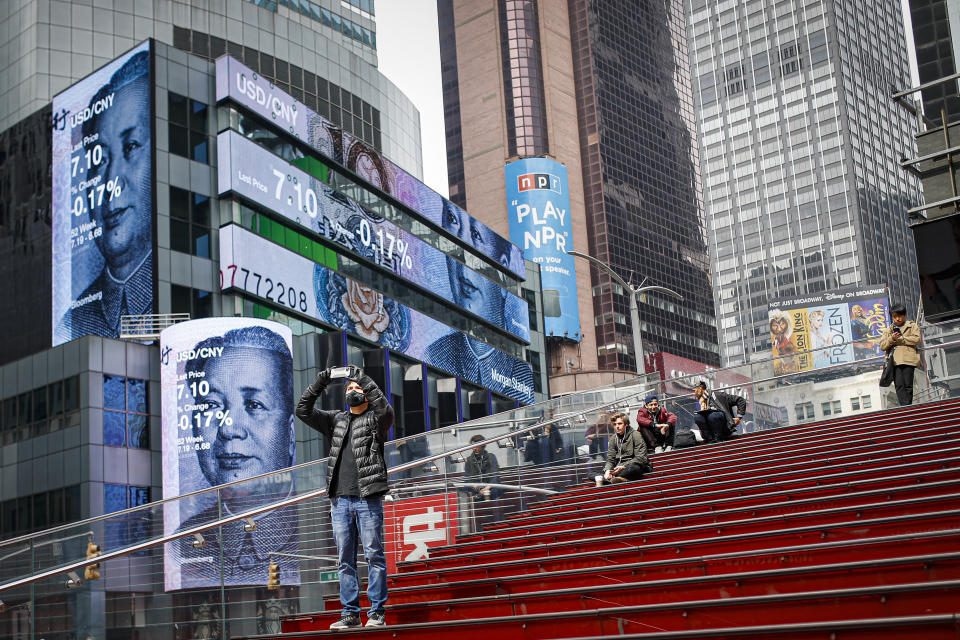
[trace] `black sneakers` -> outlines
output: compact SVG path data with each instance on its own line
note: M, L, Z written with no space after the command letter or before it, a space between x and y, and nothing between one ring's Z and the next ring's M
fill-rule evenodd
M380 627L385 626L385 618L383 612L374 612L368 614L367 624L364 626L369 627Z
M358 628L361 626L361 622L359 614L345 614L337 621L330 625L329 630L344 630L354 628Z

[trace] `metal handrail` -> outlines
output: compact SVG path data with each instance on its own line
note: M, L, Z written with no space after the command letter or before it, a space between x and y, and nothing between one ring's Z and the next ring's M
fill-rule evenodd
M312 491L240 513L228 516L162 537L123 547L114 551L101 553L97 560L104 561L163 544L188 536L267 512L279 509L326 494L327 488ZM505 437L513 437L555 422L567 419L570 414L564 414L519 430L510 432L506 435L475 443L469 443L461 447L425 458L402 464L387 470L387 474L393 474L420 466L483 445L489 444ZM0 592L28 584L77 569L90 563L89 558L80 560L0 585ZM107 517L116 517L118 511L105 516L97 516L97 521ZM257 478L285 472L285 470L258 475ZM315 464L321 461L312 461L301 465ZM141 505L138 510L156 504ZM613 403L605 403L597 406L602 408ZM79 526L86 521L68 526ZM599 410L595 408L585 412ZM217 489L227 485L218 485ZM243 481L248 481L254 478L248 478ZM642 391L632 395L645 393Z
M445 489L449 487L460 488L471 488L488 487L509 490L517 490L542 495L557 495L559 491L534 487L527 487L520 485L514 485L499 483L467 482L437 482L435 483L426 483L395 487L390 490L390 493L401 493L415 491L420 491L426 489Z
M224 518L213 523L197 525L188 529L171 534L160 539L146 541L111 551L104 551L95 558L98 563L144 550L182 538L195 535L215 527L246 519L266 512L281 509L311 499L325 495L327 488L312 491ZM0 593L58 575L65 574L91 564L91 559L85 558L6 583L0 585Z
M110 518L114 518L137 511L143 510L242 483L256 480L284 472L292 472L328 460L328 457L298 464L281 470L273 471L172 497L111 513L91 517L81 521L62 525L38 532L0 541L0 547L31 539L43 534L53 533ZM509 432L507 436L486 439L482 445L491 444L506 437L510 437L531 431L542 426L566 419L572 415L580 415L600 410L624 401L624 397L591 408L563 414L518 430ZM869 363L880 359L884 356L882 356L824 367L806 372L797 372L748 381L743 384L755 384L773 381L777 379L809 374L819 371L852 366L858 363ZM388 473L394 473L414 468L459 452L469 450L481 443L477 443L407 463L388 469ZM713 375L717 373L754 365L770 361L852 344L856 341L849 341L828 347L797 352L788 356L778 356L720 369L710 370L709 374ZM622 382L588 391L593 394L605 390L613 390L623 387ZM960 340L926 346L931 349L953 346L960 346ZM672 382L679 382L687 379L704 377L704 373L668 379ZM436 433L457 428L463 428L468 422L429 432ZM392 441L388 444L394 444L424 435L417 434L398 440ZM714 391L734 388L742 384L714 387ZM521 422L537 418L517 418L506 422ZM680 394L663 400L689 397L690 394ZM642 392L630 395L641 395Z
M46 534L51 534L68 529L79 527L106 519L116 518L138 511L145 511L160 506L204 493L209 493L243 483L249 482L282 473L289 473L313 465L322 463L330 457L305 462L289 467L264 473L206 488L132 507L70 523L60 525L38 532L23 535L18 537L0 541L0 548L21 541L25 541Z
M282 473L289 473L330 460L326 457L301 463L285 468L264 473L206 488L109 513L62 525L36 532L0 541L0 548L20 542L28 541L41 535L46 535L104 520L116 518L139 511L147 511L163 505L206 493L211 493L236 485L262 479ZM388 469L388 474L397 473L422 466L428 463L471 449L480 443L466 444L459 448L433 455L429 457L408 462ZM483 441L484 445L528 432L540 427L567 419L571 415L590 412L598 409L591 409L581 412L575 412L563 414L525 428L511 431L504 435ZM529 417L506 422L517 422L529 420ZM406 439L423 436L423 434L417 434ZM613 403L599 405L600 409ZM399 441L391 441L387 444L394 444ZM436 434L442 430L430 431ZM464 422L456 426L461 427Z
M81 521L58 526L38 533L28 534L0 542L0 547L31 540L39 536L77 527L82 527L89 523L122 516L138 511L155 508L164 504L209 492L219 491L227 487L282 473L294 471L329 460L329 457L317 460L309 461L280 470L265 473L239 480L138 506L119 511L92 517ZM504 439L524 434L547 425L562 422L572 416L588 414L611 407L633 398L644 395L647 391L644 389L620 398L575 411L562 414L481 442L471 443L420 459L408 462L388 469L388 475L416 468L452 455L470 450L477 446L485 446ZM734 388L743 384L757 384L832 369L855 366L861 363L869 363L881 360L883 356L832 365L807 372L797 372L772 376L735 385L715 387L715 390ZM812 349L784 356L778 356L722 369L716 369L709 372L711 374L780 359L823 350L844 345L852 345L855 340L817 349ZM121 553L148 547L182 537L178 535L168 539L164 537L124 548L110 553ZM247 516L230 516L198 527L203 530L230 523ZM960 340L929 345L929 348L941 348L960 345ZM590 393L624 388L622 383L591 390ZM705 374L690 374L692 375L669 379L675 383L688 378L700 378ZM283 502L256 510L257 514L278 508ZM688 397L689 393L664 398L664 401ZM536 418L518 418L505 423L515 423ZM468 423L443 428L450 431ZM10 588L5 585L0 590Z
M163 329L178 323L190 320L190 313L167 313L162 314L125 315L120 317L120 325L119 338L124 339L157 339Z

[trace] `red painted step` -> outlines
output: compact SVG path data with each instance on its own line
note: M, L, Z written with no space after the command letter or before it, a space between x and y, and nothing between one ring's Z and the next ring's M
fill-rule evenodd
M418 584L390 590L390 603L426 602L443 599L490 596L558 588L564 585L579 586L625 582L639 578L654 579L733 574L748 567L758 570L835 563L855 558L861 561L880 561L897 556L905 550L934 549L942 553L960 552L960 529L940 531L771 548L759 550L753 549L735 553L696 556L615 564L600 562L588 567L459 581L451 583ZM331 599L326 608L338 607L336 599Z
M812 543L827 540L834 541L950 530L960 527L960 509L931 511L927 513L911 513L872 519L855 519L829 524L819 524L757 532L734 534L679 542L665 535L662 541L638 540L633 544L626 543L610 549L583 551L572 550L568 553L505 561L497 557L489 558L486 562L400 573L389 578L391 587L425 583L449 582L498 576L509 576L558 570L610 565L614 563L673 558L708 553L735 553L781 546Z
M558 497L548 498L520 517L512 517L505 522L488 527L483 533L461 537L462 541L468 541L472 538L496 536L514 528L546 521L556 521L581 518L584 509L598 509L608 504L616 508L616 497L637 493L635 488L613 486L601 492L592 491L576 501L567 500L568 494ZM918 430L917 435L924 437L924 442L911 441L911 451L925 449L934 450L955 449L960 445L955 426L948 425L941 427ZM645 478L640 484L651 489L665 490L681 488L688 491L689 487L685 485L686 480L703 481L692 465L688 464L671 474L658 472ZM828 467L831 462L839 463L846 460L855 451L847 450L843 457L832 458L829 454L832 449L828 444L826 455L818 451L814 454L816 466L801 456L796 459L796 463L803 464L808 470ZM707 477L715 483L738 472L748 472L749 467L724 462L721 466L711 466L706 470L714 472ZM763 464L753 464L769 473L776 466L783 466L785 459L781 453ZM862 449L859 455L876 454L876 449L889 450L888 441L884 441L877 446Z
M456 550L471 549L473 545L519 534L529 535L546 531L566 523L575 523L579 528L622 520L640 519L648 514L654 514L661 517L671 514L677 515L727 507L733 502L742 507L766 505L798 497L796 485L786 489L775 490L777 486L765 485L756 491L716 491L717 498L706 494L672 496L670 491L653 487L645 488L642 495L631 501L617 500L612 503L604 502L588 508L582 507L565 517L540 518L506 529L499 529L495 533L470 536L465 542L458 539ZM839 481L808 488L794 502L849 494L860 490L902 487L907 485L926 484L939 480L960 480L960 468L945 468L941 465L922 465L925 470L903 473L907 469L913 470L915 465L903 465L892 478L888 467L877 469L867 478L860 477L850 482L841 481L842 475L830 479Z
M823 622L760 626L730 627L663 633L652 633L630 634L620 636L621 640L740 640L746 638L753 640L900 640L906 638L921 638L925 640L957 640L960 636L960 616L953 614L881 618L857 620L832 620ZM569 640L599 640L600 636L569 638Z
M707 599L720 594L726 598L846 588L878 587L893 584L930 582L941 580L960 580L960 552L894 558L753 571L749 570L713 576L698 575L657 580L648 578L589 585L569 585L563 588L518 593L455 598L393 605L387 608L390 619L396 624L409 624L528 614L544 614L560 610L592 609L613 602L619 607ZM326 628L339 617L336 611L284 619L283 631L300 631Z
M577 522L564 521L525 528L510 537L485 538L471 543L457 543L457 555L497 549L520 544L527 539L539 540L544 537L553 543L569 538L583 538L601 535L612 535L637 526L668 526L691 525L702 522L720 522L744 513L753 517L794 514L801 512L869 504L878 499L888 501L924 497L942 496L957 491L960 469L948 469L935 472L944 476L937 480L915 477L906 483L898 485L893 484L867 489L846 485L828 487L794 499L795 494L775 496L780 500L771 499L769 495L762 498L738 500L733 507L718 501L651 509L639 502L634 512L629 511L583 519ZM447 553L431 554L433 558L450 556L449 546Z
M826 454L818 449L808 456L804 455L807 449L792 448L781 451L765 451L761 454L747 456L745 452L735 449L702 461L699 457L692 459L694 452L700 454L700 449L682 453L685 457L676 469L663 469L655 455L656 472L640 482L646 486L652 479L676 484L708 478L716 481L721 476L732 475L735 471L759 468L769 473L776 468L795 472L802 468L796 464L820 466L829 460L838 463L844 461L855 461L867 454L885 453L887 457L907 454L924 449L956 448L959 439L955 418L936 425L926 425L917 429L920 434L930 434L928 442L918 447L911 441L906 448L891 452L890 440L902 434L904 424L881 434L881 438L862 448L859 441L837 449L829 442L826 447ZM570 514L570 507L588 505L590 501L597 499L598 493L590 487L572 489L560 495L551 497L532 506L525 517L536 517L549 514ZM608 487L599 494L611 497L631 493L630 484ZM672 453L659 455L676 455Z
M801 478L797 478L795 473L770 475L760 478L780 483L786 482L799 493L806 487L818 486L827 483L838 475L855 471L865 472L872 471L881 475L904 465L898 456L879 457L875 456L857 464L840 464L832 467L832 474L822 469L817 471L807 470ZM913 454L910 459L913 463L936 462L939 468L946 468L952 465L955 458L960 456L960 447L947 449L925 450ZM733 501L751 493L763 491L763 487L747 483L750 481L737 477L725 477L724 487L730 489L729 498ZM637 484L633 488L634 495L654 494L656 487ZM465 547L456 546L457 555L461 555L473 545L482 546L487 543L482 540L464 543ZM449 554L452 547L448 546L431 550L431 557L435 559ZM698 494L691 489L687 489L685 501L696 500ZM619 503L628 503L627 499L620 498ZM678 495L684 496L683 489Z
M947 406L913 412L893 411L882 414L874 420L870 420L870 416L856 417L834 423L817 423L800 427L780 429L751 434L718 445L702 445L694 448L677 450L664 454L654 454L657 458L668 464L671 460L704 459L727 456L733 448L756 455L771 451L792 451L814 445L828 439L845 446L855 446L857 436L893 427L900 430L892 432L901 435L906 428L955 422L960 402L954 402ZM585 488L579 492L589 494L589 489ZM536 511L538 506L530 510Z
M371 640L382 638L430 640L455 637L459 640L488 640L492 636L507 638L564 638L593 635L615 635L654 631L683 631L716 626L719 621L728 626L795 623L841 619L895 617L923 614L954 614L960 594L960 580L935 581L849 589L836 589L730 598L714 597L709 599L627 606L617 605L613 591L610 606L582 610L479 618L415 624L398 624L387 614L388 628L368 631L363 636ZM337 632L308 630L282 634L285 639L325 638Z
M641 522L624 524L617 528L623 533L603 532L557 532L514 542L508 546L419 561L414 564L420 570L445 568L458 566L469 560L481 562L496 556L500 561L529 559L579 551L603 551L634 544L643 545L660 541L687 542L710 538L765 532L782 527L828 526L837 522L861 519L875 519L906 514L921 514L931 511L960 510L960 492L951 492L929 498L923 497L894 502L879 500L870 503L821 509L817 511L753 516L736 512L731 514L717 513L698 518L691 524L686 524L683 520L652 523Z
M690 553L675 557L667 545L665 557L634 562L613 562L605 556L587 556L583 558L586 566L447 582L417 583L404 587L391 586L389 600L393 604L530 592L542 589L560 588L565 585L586 586L630 581L638 578L657 579L737 573L747 567L761 570L843 562L851 559L880 561L902 555L905 549L913 550L934 549L941 553L960 552L960 528L938 531L835 541L744 550L731 553L711 553L710 540L702 544L704 555L694 555L698 548L687 549ZM326 600L325 610L339 610L338 597ZM361 593L362 606L367 606L365 596Z

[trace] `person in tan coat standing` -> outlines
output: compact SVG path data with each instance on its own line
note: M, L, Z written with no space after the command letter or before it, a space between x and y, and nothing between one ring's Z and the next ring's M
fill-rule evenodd
M885 352L893 348L894 383L899 404L903 406L912 404L913 398L913 382L915 369L922 364L917 346L921 339L920 329L915 322L906 320L906 310L903 304L897 304L891 307L892 324L882 334L879 345Z

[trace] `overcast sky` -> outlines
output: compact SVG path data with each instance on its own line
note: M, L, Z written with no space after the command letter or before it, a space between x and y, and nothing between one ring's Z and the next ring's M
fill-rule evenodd
M376 7L378 57L380 70L406 94L420 111L424 177L426 184L446 196L448 191L438 31L436 0L377 0ZM912 33L908 26L906 33L914 87L918 85ZM905 20L909 20L908 0L901 0Z
M380 71L398 86L420 111L424 175L424 183L445 196L448 191L442 93L436 0L378 0L375 5L377 28L377 46Z

